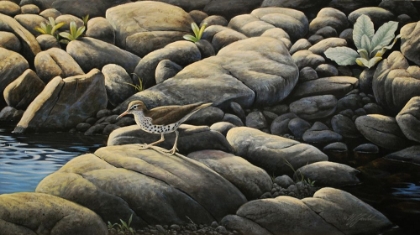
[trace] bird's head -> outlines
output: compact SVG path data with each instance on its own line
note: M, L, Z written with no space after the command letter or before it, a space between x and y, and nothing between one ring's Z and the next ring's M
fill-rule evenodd
M127 110L118 116L117 119L118 119L128 114L133 114L135 112L142 111L147 109L145 105L142 101L133 101L129 103Z

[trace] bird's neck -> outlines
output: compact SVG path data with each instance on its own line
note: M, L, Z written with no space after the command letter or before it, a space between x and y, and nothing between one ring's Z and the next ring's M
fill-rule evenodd
M137 123L141 123L143 119L144 120L146 118L145 114L143 110L141 110L133 112L134 118Z

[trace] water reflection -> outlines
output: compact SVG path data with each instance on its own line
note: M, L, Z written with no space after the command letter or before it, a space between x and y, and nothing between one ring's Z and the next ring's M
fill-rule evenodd
M34 191L38 183L46 176L57 170L71 159L84 153L93 152L98 148L105 145L106 137L100 136L88 137L80 134L58 133L35 134L15 135L11 134L11 128L0 128L0 194L27 191Z

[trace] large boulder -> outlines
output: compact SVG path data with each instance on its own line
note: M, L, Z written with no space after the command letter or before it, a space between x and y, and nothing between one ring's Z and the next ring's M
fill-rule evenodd
M106 108L107 104L107 97L104 82L104 76L99 70L95 69L85 75L80 75L63 79L60 77L56 77L48 83L44 89L29 106L14 131L16 133L22 133L28 130L36 130L40 131L53 130L66 130L74 127L79 123L84 121L88 118L93 116L100 110Z
M190 15L179 7L172 5L155 1L140 1L131 3L120 5L107 10L106 15L107 19L115 29L116 37L116 45L141 57L174 41L183 40L182 36L191 32L191 28L190 24L194 22Z
M36 191L56 195L84 206L94 211L106 221L116 222L123 218L128 218L133 214L132 226L136 228L152 224L157 225L184 224L188 223L190 217L196 224L209 224L214 220L220 220L228 214L234 213L246 200L243 194L230 182L203 164L178 154L174 155L161 153L152 149L140 150L138 145L124 145L100 148L93 154L86 154L73 159L52 175L48 176L37 186Z
M419 22L406 24L401 29L401 51L404 56L411 61L417 64L418 65L420 65L420 61L419 48L420 41L418 37L414 36L419 34L419 30L420 20Z
M72 235L76 234L85 235L103 235L108 233L106 225L99 216L90 210L77 204L55 196L41 193L15 193L13 194L4 194L0 195L0 224L0 230L3 235L21 234L30 235L42 234L61 235Z
M307 164L328 160L327 156L315 147L310 145L301 143L297 141L285 138L279 136L271 135L255 129L246 127L237 127L230 129L226 137L228 141L234 149L235 154L244 158L253 164L266 170L269 175L280 175L287 174L291 175L293 171Z

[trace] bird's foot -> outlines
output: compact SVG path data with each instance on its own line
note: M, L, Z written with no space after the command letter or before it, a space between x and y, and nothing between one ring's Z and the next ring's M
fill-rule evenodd
M148 149L152 147L152 145L146 144L138 144L140 148L140 150L143 150Z
M174 147L176 148L173 148L169 150L162 150L162 152L169 153L172 155L173 155L177 152L179 152L178 148Z

